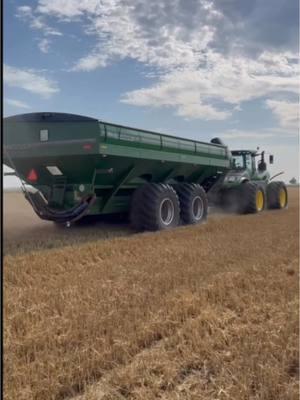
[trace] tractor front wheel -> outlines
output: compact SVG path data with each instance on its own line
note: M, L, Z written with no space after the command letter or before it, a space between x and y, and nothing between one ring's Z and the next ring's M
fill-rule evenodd
M261 212L265 209L266 197L264 187L260 186L253 182L248 181L242 184L240 192L240 211L245 214L250 213L257 213Z

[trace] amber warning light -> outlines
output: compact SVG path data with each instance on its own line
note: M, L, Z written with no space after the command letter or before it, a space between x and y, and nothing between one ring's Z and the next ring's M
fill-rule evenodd
M31 169L28 174L27 176L27 180L31 182L36 182L38 178L38 176L35 170L36 169Z

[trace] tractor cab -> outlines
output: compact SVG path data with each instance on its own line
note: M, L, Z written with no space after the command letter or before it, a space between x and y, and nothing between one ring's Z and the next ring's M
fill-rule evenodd
M239 186L241 183L249 181L258 181L268 183L270 179L270 174L267 169L267 165L265 161L265 153L263 150L260 154L257 150L235 150L231 152L231 168L223 179L223 185L232 187L233 186ZM273 157L271 154L269 158L269 163L273 165ZM257 156L259 158L257 161Z
M231 152L232 156L232 169L237 170L244 170L253 171L256 169L255 162L255 157L257 153L256 151L250 150L235 150Z
M231 152L232 156L231 166L233 170L240 171L247 171L249 175L252 179L259 180L269 179L269 174L267 170L267 164L265 161L265 153L263 150L260 154L257 150L235 150ZM269 158L269 163L273 165L273 157L271 154ZM257 157L261 158L257 161Z

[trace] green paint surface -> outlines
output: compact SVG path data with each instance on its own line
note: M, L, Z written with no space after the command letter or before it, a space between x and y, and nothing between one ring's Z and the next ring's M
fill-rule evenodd
M129 206L130 198L135 188L147 182L170 182L185 181L202 183L204 179L217 173L226 171L230 168L229 150L224 146L175 137L153 132L131 128L95 120L82 121L69 119L56 121L54 117L30 121L17 120L17 116L4 119L4 164L16 169L20 177L26 182L39 189L54 207L65 209L74 205L87 193L96 193L97 200L91 211L94 214L127 211ZM26 179L31 168L37 172L38 180L33 184ZM63 175L52 175L46 167L56 166ZM41 141L41 131L47 130L48 141Z

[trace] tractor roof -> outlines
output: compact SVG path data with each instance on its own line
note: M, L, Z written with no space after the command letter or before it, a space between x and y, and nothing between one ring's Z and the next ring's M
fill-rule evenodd
M257 150L235 150L231 151L232 155L236 155L251 154L253 156L257 154Z

